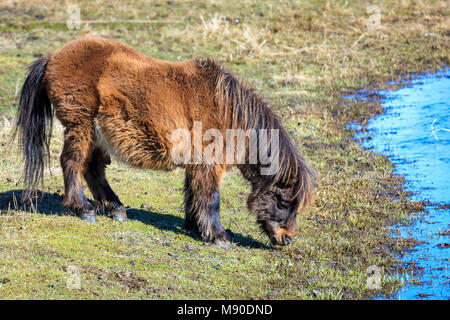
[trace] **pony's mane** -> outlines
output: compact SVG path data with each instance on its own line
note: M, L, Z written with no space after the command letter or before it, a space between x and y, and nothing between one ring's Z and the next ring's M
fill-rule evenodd
M293 188L292 197L297 197L299 204L299 209L303 209L309 206L312 202L315 184L314 180L316 173L299 154L277 116L272 112L267 103L252 87L243 80L239 79L230 72L219 65L213 59L200 60L200 64L215 69L215 89L214 96L222 114L226 115L230 115L231 128L244 130L253 129L257 130L262 129L279 129L279 168L277 173L272 176L266 176L273 185ZM268 130L269 142L270 145L270 130Z

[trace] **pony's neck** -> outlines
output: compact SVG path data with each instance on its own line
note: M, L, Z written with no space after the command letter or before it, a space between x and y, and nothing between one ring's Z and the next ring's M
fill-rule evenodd
M243 175L254 184L258 184L258 181L271 182L279 182L285 184L298 176L306 164L300 156L278 118L274 114L262 97L252 88L244 82L239 80L232 74L216 65L215 99L227 120L227 125L229 128L247 130L252 129L256 130L258 139L258 150L261 145L260 131L265 130L268 138L266 143L272 147L272 138L276 138L279 154L279 163L278 170L275 174L264 176L260 174L261 168L264 164L259 162L242 166ZM271 130L277 130L277 135L272 137Z
M233 75L212 61L206 61L203 67L208 66L213 68L215 76L214 89L214 94L215 100L225 117L228 128L247 130L252 129L258 131L258 148L259 150L261 140L259 136L259 131L265 129L270 137L267 143L271 146L273 142L270 130L274 129L278 131L278 141L279 158L278 169L275 174L269 175L261 175L262 164L259 158L256 164L250 164L247 162L238 166L244 177L251 182L254 188L263 187L269 184L288 185L292 186L293 193L300 196L301 200L301 207L311 202L315 173L313 169L307 165L303 158L299 155L297 150L279 120L273 113L261 96L256 93L257 92L244 82L239 80Z

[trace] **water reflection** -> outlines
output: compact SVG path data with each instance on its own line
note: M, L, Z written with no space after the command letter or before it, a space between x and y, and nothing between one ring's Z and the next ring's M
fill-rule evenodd
M408 188L416 193L414 199L450 204L450 83L449 68L434 75L429 75L418 78L410 86L394 91L381 91L385 98L383 103L388 112L370 121L367 132L358 136L370 135L373 139L360 141L364 147L387 155L394 164L396 173L404 174ZM407 256L402 258L406 263L415 263L422 269L413 282L403 288L392 298L397 299L450 299L450 293L450 244L450 210L429 206L427 214L418 216L416 221L411 226L397 226L396 237L410 237L427 242L416 247Z

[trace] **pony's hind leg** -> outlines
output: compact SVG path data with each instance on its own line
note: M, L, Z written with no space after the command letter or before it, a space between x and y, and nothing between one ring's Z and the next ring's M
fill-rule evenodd
M112 218L118 221L127 221L126 209L120 201L118 197L111 188L105 176L105 166L110 163L109 155L99 148L97 146L93 151L91 157L84 175L86 181L92 193L100 208L107 212Z
M185 228L190 231L200 234L203 240L212 242L222 247L231 247L231 242L230 237L224 229L220 221L220 189L221 179L225 169L221 166L196 165L186 168L185 186L184 189L185 195L184 199L185 213Z
M86 168L92 144L92 129L87 126L78 125L67 127L64 134L64 145L60 160L63 172L65 189L63 204L76 214L82 219L91 222L96 222L96 215L94 209L85 197L82 184L83 174Z

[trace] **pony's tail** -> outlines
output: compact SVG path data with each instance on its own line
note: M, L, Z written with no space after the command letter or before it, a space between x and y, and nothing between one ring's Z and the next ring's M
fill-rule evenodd
M23 153L24 161L24 177L25 191L22 196L23 201L27 199L36 191L39 184L43 185L44 166L49 162L49 148L52 126L53 112L44 81L45 72L49 60L49 56L45 56L35 61L28 68L29 73L22 87L17 115L13 135L13 140L18 133L19 135L19 145Z

